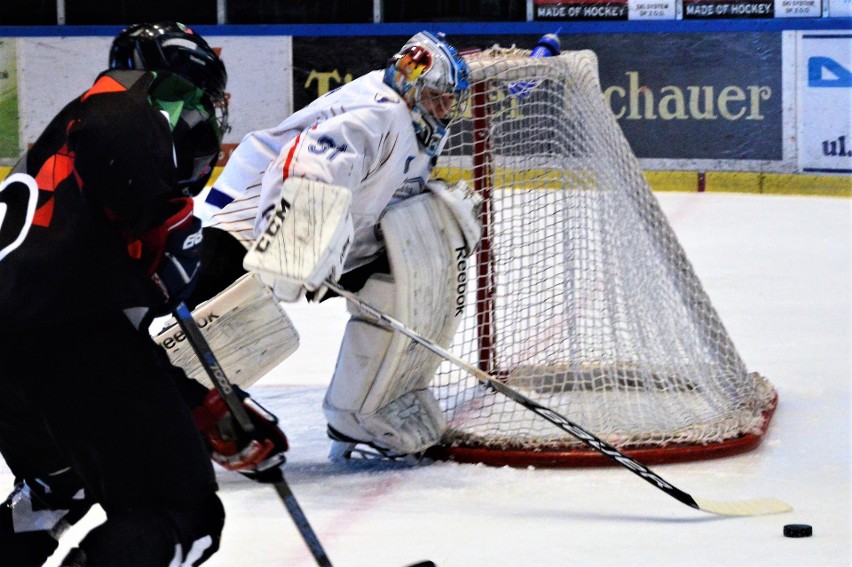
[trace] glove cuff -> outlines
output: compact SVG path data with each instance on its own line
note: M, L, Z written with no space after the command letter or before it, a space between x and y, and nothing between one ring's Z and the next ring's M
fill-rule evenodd
M192 416L199 431L205 432L215 428L220 420L224 418L228 413L227 407L217 390L211 389L205 396L201 404L192 409Z

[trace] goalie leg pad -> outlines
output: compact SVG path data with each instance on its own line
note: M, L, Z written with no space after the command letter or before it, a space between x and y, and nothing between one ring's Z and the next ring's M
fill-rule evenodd
M428 385L442 359L403 336L389 331L373 322L353 304L347 305L352 317L347 325L334 374L323 404L329 426L345 435L400 454L417 453L437 443L446 428L446 421ZM366 302L399 320L444 347L448 347L457 329L465 299L466 259L466 242L456 222L447 216L443 206L434 195L427 193L403 201L388 209L381 223L392 275L374 274L357 295Z

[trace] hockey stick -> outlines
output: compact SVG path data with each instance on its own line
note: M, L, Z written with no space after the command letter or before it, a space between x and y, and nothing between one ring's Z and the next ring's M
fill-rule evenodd
M670 484L644 465L625 454L559 413L534 401L478 368L459 358L394 318L362 301L357 295L341 287L335 282L328 280L323 284L357 306L371 317L390 330L399 332L423 346L435 354L459 367L514 401L540 416L602 454L611 459L677 500L695 509L724 516L750 516L780 513L791 511L792 507L781 501L771 498L741 501L715 501L696 498Z
M211 379L216 389L236 421L245 433L251 433L255 428L242 402L221 367L186 305L182 301L174 311L174 316ZM275 483L274 486L304 540L320 567L333 567L320 542L282 474L281 480Z

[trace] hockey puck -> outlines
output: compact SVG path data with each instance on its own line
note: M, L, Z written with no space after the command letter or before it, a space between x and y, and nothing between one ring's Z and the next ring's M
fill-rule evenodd
M789 524L784 526L783 531L783 535L786 537L795 538L810 537L813 533L812 526L805 524Z

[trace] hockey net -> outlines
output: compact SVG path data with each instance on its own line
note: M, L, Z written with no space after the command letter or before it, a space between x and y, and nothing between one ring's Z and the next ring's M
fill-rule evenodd
M472 70L472 95L467 117L454 126L435 173L450 180L464 179L485 197L482 213L483 239L458 289L468 300L452 352L536 401L564 415L626 453L648 464L710 458L743 452L758 446L778 401L775 390L765 378L747 370L643 176L640 166L601 93L594 52L576 51L549 58L528 58L529 51L496 48L466 56ZM606 459L566 433L445 361L432 384L450 425L442 455L459 461L518 466L588 466L610 464Z

